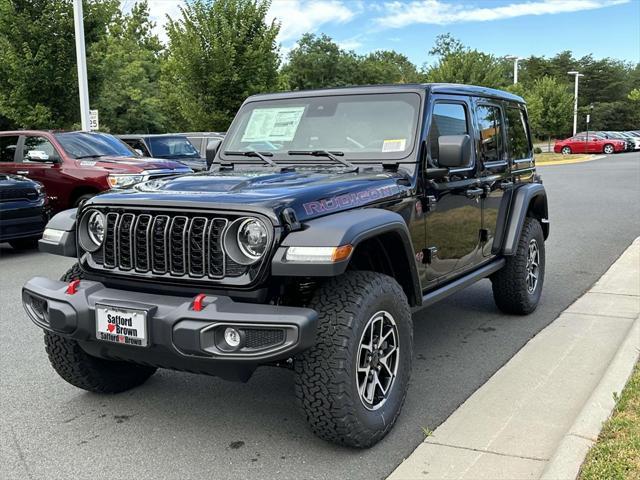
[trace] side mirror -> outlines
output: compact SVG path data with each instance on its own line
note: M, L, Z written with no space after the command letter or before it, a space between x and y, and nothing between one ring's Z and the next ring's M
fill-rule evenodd
M53 161L46 152L39 150L29 150L26 155L26 159L29 161L40 162L46 162Z
M213 139L208 142L206 149L206 155L207 171L211 167L214 162L215 157L218 150L221 144L221 139Z
M457 168L469 166L471 155L471 140L469 134L461 135L442 136L438 137L438 146L439 152L438 163L440 167Z

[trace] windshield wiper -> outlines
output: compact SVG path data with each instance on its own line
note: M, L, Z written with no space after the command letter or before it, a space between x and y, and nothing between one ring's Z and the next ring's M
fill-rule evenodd
M359 167L353 164L345 159L338 157L344 156L344 152L338 151L314 150L302 150L298 151L288 151L288 155L305 155L317 157L324 157L328 158L337 163L339 163L349 168L353 171L358 171Z
M94 158L98 158L106 155L104 154L92 154L88 155L84 155L75 157L75 159L79 159Z
M277 163L267 157L273 156L273 153L269 152L247 151L223 151L224 155L235 156L240 156L258 158L267 164L271 166L278 167Z

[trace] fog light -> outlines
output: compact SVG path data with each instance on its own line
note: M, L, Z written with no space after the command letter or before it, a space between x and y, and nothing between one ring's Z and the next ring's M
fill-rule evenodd
M238 348L241 342L241 336L239 331L231 327L225 328L224 337L225 341L228 345L230 347L234 349Z

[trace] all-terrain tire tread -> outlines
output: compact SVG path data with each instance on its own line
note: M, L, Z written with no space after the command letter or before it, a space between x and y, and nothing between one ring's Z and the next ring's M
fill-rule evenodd
M359 309L363 308L363 291L391 291L403 316L411 320L411 313L404 291L394 279L379 273L364 271L350 271L339 277L330 279L316 291L310 305L319 313L317 328L317 344L297 357L293 365L296 373L295 386L296 397L313 432L321 438L334 443L360 448L365 448L374 444L388 433L400 412L399 407L393 418L388 418L383 431L372 431L361 424L354 415L353 405L361 399L351 396L349 383L355 380L348 370L349 358L354 358L356 345L349 341L354 332L354 321ZM404 389L400 406L405 402L406 388ZM412 348L413 332L411 328L411 344L403 348Z
M526 274L528 245L531 238L536 238L542 255L541 261L544 257L544 238L541 224L536 218L526 217L523 226L516 253L506 258L506 265L491 277L494 300L499 309L508 314L526 315L534 311L538 302L532 302L525 283ZM544 277L544 263L543 265L537 289L541 289Z

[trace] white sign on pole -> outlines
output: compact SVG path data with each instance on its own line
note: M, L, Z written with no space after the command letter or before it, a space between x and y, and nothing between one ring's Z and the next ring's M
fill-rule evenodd
M90 120L89 122L90 130L99 130L99 116L97 108L96 110L90 110Z
M587 114L586 119L586 123L590 123L590 114Z

